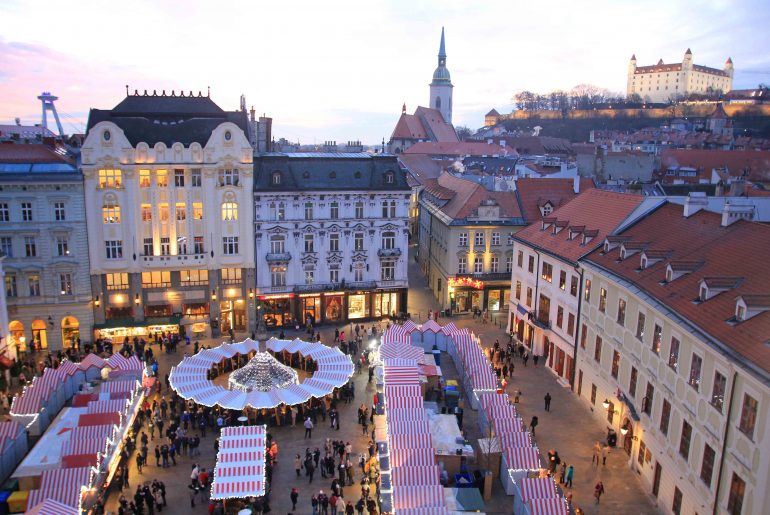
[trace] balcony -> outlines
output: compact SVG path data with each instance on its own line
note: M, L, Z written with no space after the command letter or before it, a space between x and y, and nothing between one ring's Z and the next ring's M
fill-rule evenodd
M180 266L196 266L204 262L205 262L207 256L204 252L200 254L160 255L156 256L150 255L139 255L142 265L152 268L160 268L158 267L172 268Z
M474 280L489 281L507 281L509 284L511 280L511 272L492 272L488 273L460 274L456 274L456 278L464 278L466 277Z
M404 279L405 280L383 280L377 282L377 287L382 289L393 288L404 288L408 287L408 281Z
M542 329L549 330L551 329L551 322L547 316L542 316L538 315L534 316L530 312L530 320L538 327Z
M278 253L267 253L266 258L267 262L286 262L290 261L292 256L289 252L282 252Z
M390 248L392 249L379 248L377 252L379 257L400 257L402 253L400 248Z
M348 282L343 281L338 283L323 283L300 285L294 286L294 293L310 293L335 291L358 290L371 290L376 289L377 283L374 281Z

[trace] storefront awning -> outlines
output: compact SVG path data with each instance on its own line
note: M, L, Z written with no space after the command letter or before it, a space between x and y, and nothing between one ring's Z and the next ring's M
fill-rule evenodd
M94 324L93 329L110 329L128 327L140 327L166 325L178 325L180 321L181 317L177 316L171 316L167 317L149 317L142 321L138 321L131 319L112 319L102 323Z
M171 325L179 325L181 318L180 316L170 316L168 317L149 317L145 319L144 323L139 325L148 326Z

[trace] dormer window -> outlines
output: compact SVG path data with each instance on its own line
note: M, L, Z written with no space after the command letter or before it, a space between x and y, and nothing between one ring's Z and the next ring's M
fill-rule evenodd
M282 180L282 173L277 171L272 173L272 177L271 181L272 185L280 185Z
M700 301L706 301L708 298L708 287L704 284L702 284L700 288L699 297Z
M550 203L546 203L542 208L542 215L544 216L548 216L553 212L553 208Z
M388 184L393 184L394 182L394 174L392 171L388 171L385 175L385 182Z
M626 257L626 251L625 247L621 246L620 255L620 260L624 260Z
M642 255L641 260L640 268L643 270L647 268L648 262L646 256Z
M673 272L671 268L669 267L666 272L666 282L671 282L673 279Z
M336 173L335 171L331 171L329 174L329 178L332 179L336 179Z
M607 241L605 241L603 247L603 252L605 253L609 253L610 251L610 243Z
M735 315L736 321L741 322L745 320L746 316L746 310L744 306L738 305L736 309L736 311Z

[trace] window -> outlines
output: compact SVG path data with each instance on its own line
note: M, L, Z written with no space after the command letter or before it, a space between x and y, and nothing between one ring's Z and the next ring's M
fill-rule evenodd
M194 254L203 254L205 250L204 249L204 241L202 236L195 236L194 239Z
M533 292L531 287L527 287L526 298L526 305L528 306L532 306L532 304Z
M341 236L337 233L331 233L329 236L329 251L339 251L339 236ZM383 245L385 242L385 238L383 234Z
M619 299L618 302L617 318L616 320L619 325L624 326L625 321L626 305L626 301L623 299Z
M72 275L69 273L59 273L59 277L60 295L72 295L73 291L72 286Z
M467 272L467 258L463 257L459 257L461 258L458 258L458 274L466 274Z
M141 204L141 218L143 222L150 222L152 219L152 208L151 204Z
M640 466L644 466L644 460L646 449L646 445L644 441L640 441L640 444L637 457L637 461Z
M174 183L175 187L184 187L185 185L185 173L183 169L175 169L174 172Z
M585 282L584 293L584 298L585 302L590 302L591 286L591 280L586 278Z
M272 173L271 177L271 181L273 185L279 185L281 184L282 176L281 172L276 171Z
M484 246L484 233L482 232L475 232L474 239L474 246L479 247Z
M307 270L304 272L305 276L305 284L314 284L314 271L312 270Z
M543 262L542 267L542 271L541 278L549 282L552 282L552 276L553 270L552 265L546 262Z
M678 363L679 355L680 341L676 338L672 336L671 341L668 363L669 367L676 371L678 370Z
M227 285L239 285L241 282L241 268L223 268L220 272L221 276L222 284Z
M160 244L161 256L166 256L170 255L170 238L168 237L161 237L160 240Z
M234 221L238 219L238 204L235 202L226 202L222 204L221 212L223 221Z
M0 221L3 222L9 222L10 220L10 211L8 203L0 203Z
M158 205L159 219L162 222L167 222L169 218L169 209L168 204L163 203Z
M458 238L458 246L462 247L466 247L468 244L468 234L466 233L459 233Z
M353 273L354 271L354 281L356 282L360 282L364 280L363 278L364 274L364 269L362 268L354 268Z
M180 271L180 286L200 286L208 284L208 270L202 269L204 270L184 270Z
M712 391L711 405L721 413L723 409L726 386L726 377L719 372L717 370L714 375L714 381Z
M500 245L500 233L494 231L491 235L491 245L495 246L496 245Z
M599 312L605 313L606 310L607 292L604 288L600 288L599 308Z
M36 242L35 237L26 236L24 239L25 253L25 257L37 257L36 246Z
M193 202L193 220L203 220L203 204L200 202Z
M314 236L311 234L305 234L304 237L304 252L314 252Z
M218 176L218 180L219 186L238 186L239 182L239 171L236 169L224 169L219 171Z
M570 281L570 293L573 297L577 297L578 287L578 278L575 276L571 276Z
M674 487L674 493L672 505L672 512L676 515L680 515L682 503L683 495L681 491L678 487Z
M690 373L688 383L698 392L701 379L702 363L702 358L693 352L692 356Z
M156 183L158 188L168 188L168 176L166 170L157 170L156 175Z
M357 201L355 205L355 218L358 219L363 219L364 217L364 203L361 201Z
M395 232L389 231L382 233L382 249L395 249Z
M611 369L611 374L613 378L618 379L620 360L620 353L617 351L613 351L613 355Z
M704 444L704 448L700 478L710 489L712 480L715 460L715 451L708 444Z
M559 288L565 291L566 289L566 271L560 271L559 284Z
M337 202L332 202L330 205L330 218L333 219L338 219L339 217L339 203Z
M140 170L139 179L139 184L140 188L149 188L150 186L150 170Z
M564 311L562 306L558 306L557 309L556 323L557 327L561 328L563 327L563 323Z
M385 218L396 218L396 200L390 201L382 201L382 217Z
M740 419L739 428L743 433L751 439L753 438L758 408L758 401L753 398L748 394L744 394L743 405Z
M580 346L582 349L586 349L587 333L587 326L584 324L582 324L581 329L580 342Z
M663 399L663 406L660 411L660 432L664 434L664 435L668 435L668 424L671 419L671 404L667 399Z
M281 202L277 203L270 203L270 218L274 220L283 221L285 218L285 207L284 203Z
M202 174L201 169L192 169L191 172L191 186L194 187L201 187L202 185Z
M737 307L736 314L736 319L739 323L740 322L745 320L745 308L742 306L738 305Z
M33 210L31 202L21 202L22 221L33 221Z
M304 205L304 219L307 220L312 220L313 218L313 204L310 202L306 202Z
M646 415L651 416L653 402L654 400L654 386L651 382L647 382L645 397L642 403L642 412L648 414Z
M637 326L636 331L636 338L641 341L643 339L645 326L646 318L645 314L640 311L638 314Z
M185 221L186 219L186 205L183 203L176 203L175 208L175 217L177 221Z
M534 265L535 261L534 256L529 256L528 261L528 272L530 273L534 273Z
M506 257L506 270L507 274L512 272L513 262L513 257L514 256L510 255Z
M339 282L339 270L337 269L331 269L330 272L330 282L335 283ZM384 272L383 270L383 274L384 276Z
M363 251L364 249L364 233L362 232L358 232L354 233L354 250L357 251Z
M128 278L128 273L111 273L106 275L106 284L107 290L124 290L128 289L129 285Z
M121 170L103 169L98 170L99 182L99 188L122 188L122 174Z
M679 448L679 453L685 460L689 460L689 455L692 432L692 427L687 421L683 420L683 422Z
M520 268L524 267L523 266L523 251L519 250L517 254L517 266Z
M394 183L394 176L393 172L388 172L385 174L386 182L386 183L390 184Z
M638 370L632 366L631 369L629 384L629 395L633 397L637 396L636 395L636 391L638 378Z
M62 202L54 202L54 219L57 221L63 221L66 219L65 212L65 204Z
M106 200L102 208L103 220L104 224L120 224L120 206L116 204L114 200L110 199Z
M662 333L662 328L657 324L655 324L654 329L652 343L652 350L655 354L659 354L661 349Z
M6 296L10 298L19 296L18 295L16 274L6 274L4 280L5 284Z
M235 236L222 237L223 243L223 255L234 255L239 253L239 237Z
M745 492L745 482L735 473L733 473L728 499L727 510L730 515L741 515L743 500Z
M171 283L170 275L170 271L155 271L151 272L141 272L142 288L157 288L170 287Z
M492 256L490 260L490 272L493 273L498 273L499 271L499 257L495 256Z
M154 255L154 250L153 239L154 238L150 237L148 238L144 238L143 243L143 255L146 256L150 256Z
M118 259L122 258L122 240L105 240L106 256L107 259Z
M270 252L277 254L285 252L285 237L282 235L271 235L270 238Z
M381 275L381 279L384 281L389 281L394 280L395 276L395 261L389 261L383 261L381 267L382 274Z
M478 257L474 257L474 273L482 273L483 271L483 258L476 256Z
M57 256L69 256L68 242L68 238L65 236L56 236L56 246Z
M517 300L521 300L521 293L522 285L521 281L517 280L515 286L515 299Z
M591 405L595 405L596 401L597 393L597 387L596 385L592 383L591 394L590 399Z
M41 295L40 290L40 274L28 274L27 277L29 296L33 297L37 297Z
M601 337L597 335L596 337L595 344L594 355L594 359L597 363L601 363L601 359L602 347L603 341Z

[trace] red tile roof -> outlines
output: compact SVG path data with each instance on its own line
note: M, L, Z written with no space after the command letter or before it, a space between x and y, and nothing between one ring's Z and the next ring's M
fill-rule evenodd
M415 178L418 182L423 183L426 179L437 178L444 169L453 164L454 160L447 160L433 159L430 155L422 154L405 154L403 153L398 155L399 162L409 171L409 175Z
M507 148L494 144L489 144L481 142L418 142L407 149L404 154L422 154L442 156L473 156L512 155L516 153L511 148Z
M574 180L565 178L521 178L516 181L516 191L524 217L530 223L540 220L542 216L540 208L548 202L556 209L560 207L577 196L574 190ZM580 191L595 187L592 179L580 179Z
M432 140L439 142L458 142L459 140L453 126L449 123L445 121L441 113L437 110L419 106L415 111L415 116L419 117L428 134L433 136Z
M46 145L38 144L0 144L0 163L5 163L9 164L14 163L22 164L37 163L65 163L69 162Z
M726 168L729 174L734 177L744 176L744 171L748 172L746 179L754 181L765 181L770 180L770 152L766 151L740 150L698 150L666 149L661 154L661 170L679 167L690 167L705 172L702 178L710 179L712 169Z
M425 189L439 198L446 199L451 196L451 200L440 208L446 215L454 219L463 219L474 215L476 211L483 201L492 200L500 207L500 216L507 218L521 218L522 216L516 196L511 192L502 192L490 191L478 183L455 176L444 171L437 179L428 179Z
M390 139L427 139L428 137L422 124L417 116L404 113L402 113L392 134Z
M665 204L621 233L637 241L649 241L653 247L671 249L672 253L668 260L660 261L643 270L638 270L641 261L637 255L618 262L619 252L617 248L605 254L597 249L584 259L631 283L715 339L728 346L747 360L770 373L770 349L765 345L770 337L770 312L763 312L743 322L731 323L736 310L736 300L738 296L766 303L770 289L770 275L767 271L767 257L770 253L770 226L746 221L738 221L727 227L721 227L721 215L702 210L685 219L681 205ZM668 283L662 283L667 265L673 261L703 263L700 267ZM729 280L716 281L725 286L735 286L703 302L693 302L699 295L700 280L705 279L710 286L718 277ZM744 280L736 280L734 276L741 276Z
M538 248L569 261L575 262L583 256L602 244L604 237L613 232L644 200L643 196L612 192L594 188L590 188L579 195L554 212L549 218L567 222L574 226L584 225L587 230L598 231L589 243L583 246L581 237L569 238L570 231L562 230L554 235L551 227L543 231L541 222L536 222L515 234L515 239Z

